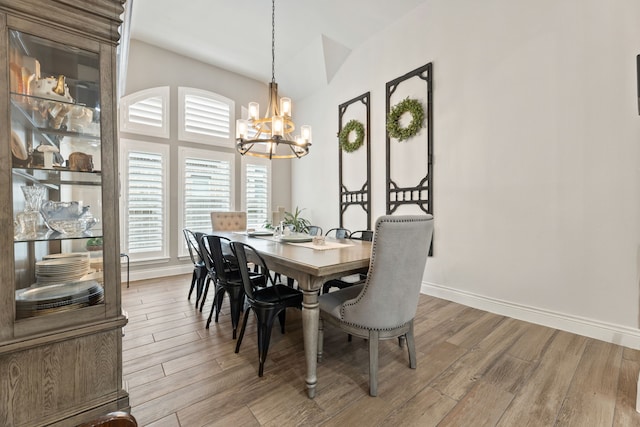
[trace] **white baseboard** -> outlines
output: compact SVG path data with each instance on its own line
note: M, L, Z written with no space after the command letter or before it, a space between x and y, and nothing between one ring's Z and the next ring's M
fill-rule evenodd
M162 267L150 265L148 269L138 269L130 271L130 282L149 279L166 277L191 273L193 270L193 264L189 263L190 264ZM122 282L126 284L127 277L126 268L123 266L121 273Z
M518 304L479 295L431 283L423 282L421 292L425 294L462 304L471 307L525 321L589 337L635 349L640 349L640 330L620 325L612 324L595 320Z

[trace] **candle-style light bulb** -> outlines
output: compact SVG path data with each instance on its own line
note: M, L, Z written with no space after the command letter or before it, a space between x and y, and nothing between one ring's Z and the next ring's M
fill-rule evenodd
M276 116L272 117L272 127L271 129L272 133L272 137L278 136L282 137L283 135L284 123L283 117L279 116Z
M248 132L248 124L247 120L239 119L237 120L236 121L236 139L243 139L247 138Z
M284 117L291 117L292 113L292 103L291 99L286 97L282 97L280 100L280 115Z
M311 128L312 127L308 125L305 125L301 126L301 136L302 140L306 143L311 143L312 135Z
M248 105L248 116L249 120L257 120L259 117L259 104L256 102L250 102Z

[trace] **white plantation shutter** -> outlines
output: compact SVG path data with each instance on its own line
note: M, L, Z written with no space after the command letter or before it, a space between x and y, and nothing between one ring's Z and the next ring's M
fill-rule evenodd
M231 164L227 161L185 157L184 162L184 227L194 231L207 232L211 230L210 212L215 211L231 211Z
M123 220L125 227L125 245L130 256L135 259L166 255L167 249L167 237L166 233L168 221L168 192L167 183L168 167L167 163L168 155L168 148L164 146L157 147L153 144L130 141L125 141L123 145L126 157L126 185L125 216Z
M230 128L229 117L230 113L228 104L212 99L188 94L185 98L185 131L205 135L223 138L228 138L230 134Z
M197 149L183 146L178 148L179 175L178 190L178 198L180 205L178 223L181 229L186 228L196 232L211 233L211 219L210 215L212 211L233 211L235 207L233 202L235 191L235 171L234 167L235 153L220 152L204 149ZM177 254L181 257L188 256L186 245L183 238Z
M229 146L233 146L232 127L235 122L234 110L236 105L233 100L211 92L198 89L179 87L179 139L187 141Z
M165 87L158 87L136 92L121 99L120 116L120 123L121 131L146 135L169 138L169 86Z
M246 164L246 201L247 223L247 228L258 228L263 226L269 218L269 181L268 168L266 165Z
M271 167L272 163L267 159L243 156L241 161L242 163L242 196L243 204L242 209L247 212L247 228L260 228L272 220L271 209Z
M161 97L151 97L143 100L129 106L127 118L129 122L141 124L145 126L162 127L163 121L162 113L163 111L163 101Z

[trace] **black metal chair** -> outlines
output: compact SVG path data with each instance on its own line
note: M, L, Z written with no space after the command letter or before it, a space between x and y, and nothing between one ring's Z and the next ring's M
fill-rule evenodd
M222 250L225 267L230 270L238 270L237 261L230 248L227 238L223 238ZM208 277L204 281L202 297L200 304L200 311L202 312L208 294L209 286L211 281L216 282L215 273L215 266L213 263L211 268L207 268L207 273ZM203 246L202 236L205 236L205 233L199 233L198 240L200 244L200 251L205 259L207 258L204 254L208 253L208 248L204 247Z
M284 332L287 307L295 307L301 309L303 297L302 292L282 284L276 284L271 276L264 260L254 248L241 242L232 242L231 246L237 257L245 293L249 306L244 315L243 323L236 346L235 353L239 352L246 327L250 310L254 312L258 323L257 327L258 335L259 367L258 375L262 377L270 342L271 332L276 315L279 319L282 334ZM247 264L249 260L259 266L263 274L261 280L253 280Z
M199 243L200 237L203 233L194 232L188 229L183 229L183 234L185 238L189 254L194 267L192 277L191 283L188 295L188 299L190 299L195 287L196 290L196 299L195 304L197 308L201 295L202 297L203 286L207 276L207 270Z
M336 228L333 228L328 230L325 234L325 236L333 237L337 239L344 239L349 238L349 237L351 233L348 229L340 227ZM332 235L333 232L333 236Z
M352 232L349 237L350 239L366 241L373 241L373 234L374 234L373 230L358 230L353 232Z
M328 281L323 284L322 293L327 293L331 287L342 289L351 286L364 283L366 278L366 274L358 274L345 277L338 279L333 279ZM371 230L357 230L350 234L349 238L355 240L372 241L374 232Z
M206 323L206 328L209 328L213 315L216 311L215 322L218 323L221 308L225 293L229 294L230 312L234 340L236 338L240 315L243 309L245 295L239 268L232 261L235 257L224 256L226 251L229 255L231 251L229 244L230 240L226 238L214 235L203 235L201 239L204 257L208 272L207 279L207 284L213 280L214 286L214 299L208 319ZM251 280L260 280L260 274L256 273L250 273Z
M307 227L306 231L309 235L314 236L321 236L323 235L323 231L322 228L323 227L310 225L310 226Z

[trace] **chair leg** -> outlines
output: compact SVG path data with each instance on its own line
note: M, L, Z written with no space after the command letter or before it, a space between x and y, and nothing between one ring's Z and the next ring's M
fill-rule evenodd
M267 357L270 340L271 332L276 315L276 312L271 310L266 310L254 309L257 315L258 321L258 340L259 362L259 377L263 377L264 365Z
M206 329L209 329L211 321L213 316L214 310L216 310L218 296L216 291L214 294L214 300L211 307L211 310L206 323ZM217 314L216 316L216 323L217 321Z
M192 294L196 284L197 274L195 268L192 275L192 278L190 288L188 295L188 299L190 300ZM199 294L200 293L196 292L196 295L199 296Z
M200 312L202 312L204 304L205 303L209 288L212 278L207 275L206 284L205 282L204 288L202 292L202 298L200 304ZM196 301L196 309L198 306L198 298Z
M208 291L209 283L211 279L208 275L207 275L204 283L196 293L195 307L198 308L198 304L201 298L206 299L206 294ZM205 296L204 298L203 296L203 292Z
M286 313L286 309L283 309L278 315L280 324L281 326L281 333L284 334L285 332L285 327Z
M245 311L243 318L243 323L242 327L240 331L240 334L238 338L235 350L235 353L239 353L239 351L244 335L248 319L249 314L251 310L251 307L248 307Z
M237 335L237 330L240 318L240 313L242 312L244 301L244 291L242 287L234 287L228 291L230 296L230 305L231 319L233 334L233 339L236 339Z
M411 369L416 369L417 363L416 355L414 338L413 329L413 319L410 324L410 328L406 335L406 339L409 355L409 365Z
M378 364L378 350L379 332L374 330L369 332L369 394L374 397L377 396L377 386Z
M197 275L196 284L195 282L196 290L196 294L198 297L202 295L205 283L205 282L208 277L207 273L202 274L200 271Z
M323 352L323 332L324 326L322 317L319 318L318 329L317 354L317 361L318 363L322 362Z
M219 315L224 298L225 290L224 288L220 286L216 286L215 292L214 305L216 307L216 311L215 322L218 323L219 321Z

